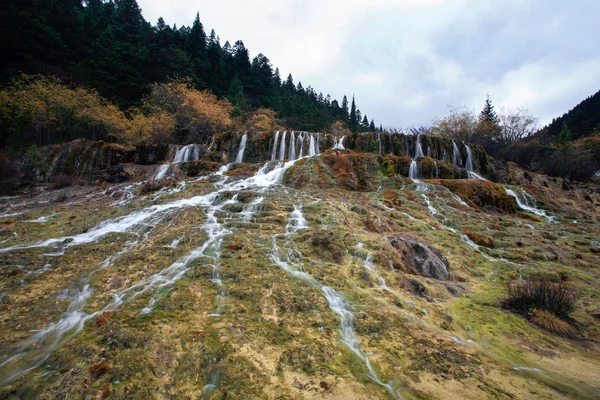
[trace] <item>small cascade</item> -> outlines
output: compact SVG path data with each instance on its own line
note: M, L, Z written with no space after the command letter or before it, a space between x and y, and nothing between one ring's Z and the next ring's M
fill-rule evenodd
M260 197L256 198L245 207L241 213L242 215L242 221L245 222L250 222L251 219L254 214L258 211L260 206L264 199L264 197Z
M298 158L302 158L304 154L303 152L304 138L304 132L303 132L299 134L297 141L298 154Z
M290 140L288 156L288 160L295 160L296 158L296 142L295 135L294 131L292 131Z
M173 163L181 163L189 161L195 161L200 159L199 147L195 144L191 144L183 147L177 151L174 158Z
M432 156L432 153L431 148L432 147L428 146L427 151L427 156L430 157Z
M443 149L442 161L447 164L448 160L446 149Z
M271 260L282 269L289 273L293 277L304 281L308 284L320 290L325 298L330 309L339 318L339 323L340 341L345 345L362 361L364 362L367 369L369 378L382 387L386 389L391 396L396 399L403 399L392 386L391 384L381 381L378 374L372 366L367 356L361 349L354 329L355 323L355 316L347 300L336 290L319 282L311 275L303 271L295 265L300 264L300 262L295 255L298 251L282 251L277 244L277 238L282 236L285 240L285 245L289 247L291 236L300 230L308 227L301 211L301 207L295 206L286 226L286 230L285 234L273 236L273 251L271 255Z
M317 154L316 151L316 142L314 137L311 133L309 136L309 149L308 156L311 157L315 156Z
M458 166L460 163L460 152L458 147L454 141L453 139L452 141L453 149L452 164Z
M336 150L334 149L340 150L344 150L345 148L343 144L343 141L345 137L346 136L342 136L339 140L335 140L333 149Z
M238 153L236 159L235 163L242 163L247 140L247 134L244 134L241 139L241 140Z
M465 168L467 171L470 178L476 179L480 179L485 180L485 178L474 172L473 164L472 159L472 152L470 148L467 144L463 142L465 146L467 153L467 159L465 164Z
M407 156L412 158L410 150L409 136L407 134L405 137L405 144L406 154Z
M378 132L377 137L379 148L379 154L381 157L382 153L382 147L381 138L381 134L382 133Z
M415 158L423 157L424 155L422 148L421 141L421 134L418 134L417 137L415 152Z
M436 160L434 160L434 178L439 178L439 174L438 165Z
M274 140L271 157L271 161L275 161L276 160L277 148L279 136L280 132L278 130L275 134Z
M152 180L161 180L165 178L171 167L171 164L163 164L159 166L155 172L153 177Z
M315 147L316 155L319 155L321 153L320 150L320 135L318 133L316 134Z
M511 196L515 199L519 208L545 218L549 222L555 222L555 217L548 214L545 210L537 209L535 199L530 195L523 189L522 190L524 201L522 201L518 194L509 188L505 188L506 193Z
M413 180L414 181L418 181L418 166L416 160L412 159L410 164L409 171L409 178Z
M287 132L285 131L284 130L282 137L280 145L279 158L280 161L284 161L285 159L286 142L285 144Z

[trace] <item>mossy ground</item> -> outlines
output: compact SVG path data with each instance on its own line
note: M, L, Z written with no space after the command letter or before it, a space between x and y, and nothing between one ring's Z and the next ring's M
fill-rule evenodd
M202 398L205 384L216 383L211 398L387 398L389 393L367 376L366 364L340 342L339 321L318 289L280 269L272 260L273 235L282 235L293 207L300 204L309 226L287 239L275 238L278 247L295 255L310 276L341 293L350 303L356 316L354 328L362 348L383 382L389 382L407 398L595 398L598 394L600 322L592 313L600 307L599 243L600 231L593 214L572 219L560 214L555 224L517 213L506 214L463 205L446 189L439 185L407 184L372 165L370 159L331 155L300 162L285 176L285 185L259 195L266 198L249 223L240 219L241 204L227 207L217 217L232 232L222 240L220 263L227 301L220 317L214 317L216 289L207 259L200 258L174 286L164 288L151 314L139 314L153 293L143 294L109 314L90 319L80 333L65 341L43 364L0 389L1 398ZM140 241L110 266L94 274L90 282L93 292L83 311L95 312L111 301L111 294L163 269L206 241L204 208L194 207L173 212L141 238L133 234L111 234L97 243L66 248L63 256L48 256L52 248L32 248L0 254L0 312L1 346L6 349L62 316L70 299L64 295L103 260L123 249L131 239ZM55 202L33 208L24 207L21 215L0 220L10 235L1 237L3 247L84 232L100 222L151 205L204 194L215 189L210 181L190 182L183 191L136 197L122 207L100 192L71 206ZM574 317L582 338L574 340L557 337L500 306L507 282L542 274L565 280L583 294ZM441 250L450 262L452 280L440 281L411 274L386 238L392 233L406 233ZM495 245L475 249L461 239L461 233L481 234ZM410 290L409 279L422 283L427 295ZM46 223L24 222L58 212ZM364 267L367 253L373 256L374 272ZM251 192L237 197L247 203L255 197ZM541 369L541 373L518 369L522 367ZM168 247L176 239L181 239L178 248Z

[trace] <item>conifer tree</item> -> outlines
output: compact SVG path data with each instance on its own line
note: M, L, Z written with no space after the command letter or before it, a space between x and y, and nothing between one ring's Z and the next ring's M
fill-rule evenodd
M488 122L492 123L496 125L499 123L499 119L494 109L494 107L491 102L489 95L488 95L486 99L484 107L481 112L479 117L479 121L482 122Z
M342 100L342 104L341 106L344 118L347 119L349 116L348 100L346 95L344 95Z
M369 130L373 132L377 131L377 130L375 126L374 121L372 118L369 126Z
M356 126L358 122L359 118L358 120L357 110L356 108L355 99L353 95L350 112L350 123L354 126Z

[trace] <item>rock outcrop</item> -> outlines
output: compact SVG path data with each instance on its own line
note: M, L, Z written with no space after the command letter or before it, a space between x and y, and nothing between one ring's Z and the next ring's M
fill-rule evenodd
M450 268L448 260L442 255L440 251L424 243L407 236L398 234L387 237L390 243L401 254L404 264L408 271L414 271L423 276L443 280L448 280L450 276Z

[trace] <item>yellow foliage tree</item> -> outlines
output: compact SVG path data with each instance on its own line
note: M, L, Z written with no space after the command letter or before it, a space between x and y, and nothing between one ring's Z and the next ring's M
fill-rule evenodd
M64 141L82 137L94 140L102 140L120 137L128 127L128 120L118 108L101 97L93 90L67 85L53 77L22 75L12 81L4 90L0 91L0 128L6 134L3 145L15 143L35 143L39 145Z
M226 100L220 100L215 96L205 91L198 91L194 89L186 82L173 82L169 83L155 84L151 87L151 94L145 99L144 109L147 115L153 116L159 114L170 114L174 118L175 126L175 134L180 141L197 142L213 134L234 128L234 123L231 117L233 106Z
M275 111L270 109L264 108L260 108L252 114L248 120L245 125L245 129L249 131L270 132L282 129L277 120Z

